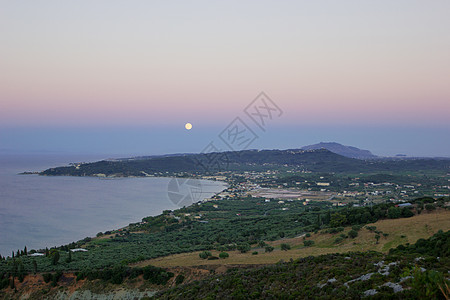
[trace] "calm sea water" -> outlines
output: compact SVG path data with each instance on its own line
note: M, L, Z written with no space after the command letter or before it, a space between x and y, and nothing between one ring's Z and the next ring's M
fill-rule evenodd
M94 236L98 232L119 228L134 222L140 221L143 217L157 215L164 210L178 208L168 197L168 188L169 178L136 178L104 179L84 177L52 177L33 175L16 175L24 171L40 171L50 167L65 165L71 162L93 161L104 159L106 156L90 155L0 155L0 255L11 255L12 250L23 249L25 245L29 250L61 245L76 241L88 236ZM206 198L225 188L224 183L208 181L201 181L202 192L200 198Z

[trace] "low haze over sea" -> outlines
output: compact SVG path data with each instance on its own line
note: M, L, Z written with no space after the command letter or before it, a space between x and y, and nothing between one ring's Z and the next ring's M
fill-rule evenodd
M178 208L175 204L170 201L167 190L170 178L131 178L103 179L88 177L52 177L33 175L17 175L25 171L39 171L52 167L64 165L73 162L84 162L93 161L109 158L102 155L79 155L23 154L19 155L7 154L1 154L0 162L0 255L11 255L11 251L24 248L35 249L63 245L107 230L116 229L141 220L143 217L160 214L164 210ZM201 181L202 191L201 198L207 198L224 188L224 183L206 181Z

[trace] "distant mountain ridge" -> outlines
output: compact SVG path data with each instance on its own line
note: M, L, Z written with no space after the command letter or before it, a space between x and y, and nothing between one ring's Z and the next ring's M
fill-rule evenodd
M321 143L305 146L300 149L305 150L310 150L325 149L332 152L349 158L364 159L373 159L379 157L366 150L360 149L356 147L343 145L335 142L319 142Z
M350 173L372 172L434 170L450 170L450 160L424 159L375 159L369 160L350 158L332 152L326 149L322 148L313 150L294 149L280 150L249 150L209 153L161 156L146 158L135 158L116 160L106 160L90 163L77 163L66 166L48 169L40 173L40 175L56 175L114 177L126 177L131 176L135 177L158 176L186 176L185 173L194 174L214 174L219 172L270 171L288 168L292 168L298 171Z

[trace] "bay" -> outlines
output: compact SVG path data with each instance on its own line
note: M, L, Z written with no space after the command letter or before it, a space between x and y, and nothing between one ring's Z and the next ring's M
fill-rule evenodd
M100 155L66 155L44 154L25 154L21 155L4 154L0 156L0 255L11 255L12 250L23 249L26 245L29 250L62 245L85 238L107 230L116 229L141 220L143 217L158 215L164 210L172 210L179 207L168 198L168 185L171 178L127 178L105 179L89 177L70 177L66 176L56 177L33 175L17 175L25 171L41 171L50 167L66 165L72 162L88 162L108 158ZM224 183L202 180L197 183L202 187L198 200L210 197L226 187Z

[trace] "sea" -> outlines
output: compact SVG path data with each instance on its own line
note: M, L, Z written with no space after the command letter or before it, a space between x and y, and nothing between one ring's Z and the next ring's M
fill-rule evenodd
M120 228L139 221L148 216L155 216L165 211L180 208L169 196L170 182L176 179L151 177L143 178L123 178L105 179L93 177L19 175L19 173L31 171L37 172L49 168L81 162L91 162L111 158L106 155L78 155L40 154L0 154L0 255L9 257L12 251L22 250L26 246L28 250L64 245L88 237L93 237L99 232ZM204 180L195 181L197 197L192 199L197 201L210 197L226 188L226 183Z

